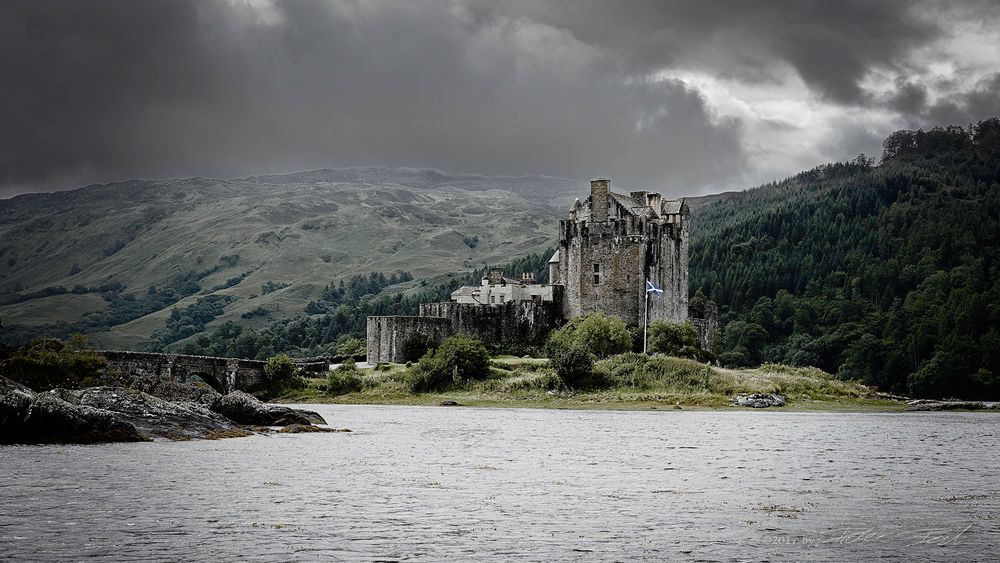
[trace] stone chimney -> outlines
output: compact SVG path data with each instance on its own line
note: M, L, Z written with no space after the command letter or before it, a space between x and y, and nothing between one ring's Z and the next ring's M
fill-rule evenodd
M591 222L604 223L608 221L610 182L609 178L596 178L591 180Z
M662 198L661 194L654 192L650 192L646 194L646 202L648 206L652 208L657 217L662 214Z

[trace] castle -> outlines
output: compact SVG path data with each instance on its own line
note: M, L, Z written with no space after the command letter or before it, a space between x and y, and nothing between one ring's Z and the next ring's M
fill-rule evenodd
M489 344L540 344L550 330L575 317L597 312L619 317L632 326L643 326L647 279L662 288L664 295L648 299L649 321L683 322L688 319L688 254L689 210L685 200L665 200L657 193L634 191L627 195L612 192L608 178L598 178L591 181L591 196L584 201L574 200L567 219L561 220L558 248L549 261L549 284L541 284L525 273L520 279L505 278L499 271L490 272L480 285L463 287L452 293L450 302L420 304L418 316L369 317L367 323L367 350L369 363L403 361L407 342L416 337L438 341L458 333L472 334Z
M684 322L688 316L688 252L689 210L685 200L663 200L658 193L635 191L627 195L610 192L610 182L606 177L591 180L591 195L584 204L577 199L571 207L569 219L561 220L559 246L549 263L550 284L564 285L563 317L568 319L596 312L618 316L634 327L643 325L646 279L665 290L663 296L649 300L649 321Z

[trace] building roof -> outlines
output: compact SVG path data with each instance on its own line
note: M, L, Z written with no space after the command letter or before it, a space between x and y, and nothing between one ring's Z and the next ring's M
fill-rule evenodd
M676 200L663 200L663 214L678 214L682 212L682 208L685 203L684 198Z
M461 286L452 292L451 294L453 297L458 295L465 296L471 296L479 292L480 288L479 286Z
M657 210L653 209L644 202L623 194L611 192L612 198L620 204L634 216L646 218L657 215Z
M548 263L558 263L560 259L560 251L557 249L549 260Z

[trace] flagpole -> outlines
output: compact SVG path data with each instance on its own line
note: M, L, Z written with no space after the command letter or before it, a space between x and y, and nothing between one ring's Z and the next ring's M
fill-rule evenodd
M645 290L644 307L644 322L643 345L643 354L646 354L647 350L647 338L648 316L648 299L649 291L648 287L643 286Z

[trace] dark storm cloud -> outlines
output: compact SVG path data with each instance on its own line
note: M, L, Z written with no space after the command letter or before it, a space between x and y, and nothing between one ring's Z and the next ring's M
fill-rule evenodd
M911 82L901 81L897 83L897 89L890 97L888 101L888 106L897 112L905 114L919 114L925 110L928 100L928 94L926 86Z
M895 67L910 50L939 36L943 31L910 0L871 1L863 0L836 1L814 0L751 2L664 0L627 0L623 2L609 2L602 0L518 0L500 5L484 0L478 7L481 12L488 13L494 10L511 15L520 15L569 29L583 41L608 46L629 64L647 70L679 65L705 65L706 52L715 58L713 64L728 66L731 73L751 77L777 60L791 64L803 80L823 96L842 103L864 102L865 94L859 83L869 69L876 66Z
M8 79L0 94L3 121L0 181L8 189L67 187L88 180L196 174L222 176L333 165L377 164L423 166L491 173L544 173L577 177L606 174L633 185L655 185L679 190L710 182L743 166L737 122L713 120L698 93L673 80L653 83L622 74L605 54L550 26L503 18L475 22L451 2L288 2L260 12L245 4L169 1L74 2L3 3L0 70Z
M967 92L962 92L937 102L917 114L920 119L918 125L929 126L948 124L962 125L977 122L987 117L1000 115L1000 72L978 82L975 88Z
M792 68L824 103L888 108L861 86L870 69L897 69L912 49L942 36L950 11L902 2L731 2L528 0L500 3L471 0L293 2L161 0L27 1L0 2L0 194L75 187L89 181L190 175L229 176L350 165L428 166L486 173L541 173L571 177L609 175L622 186L658 188L677 195L734 186L758 165L746 150L747 123L715 113L697 87L671 78L653 78L660 70L681 69L782 90L782 64ZM942 101L921 99L918 85L892 98L898 112L947 113ZM989 91L956 92L953 115L992 104ZM962 19L995 9L989 3L963 5ZM875 134L859 126L843 142Z

